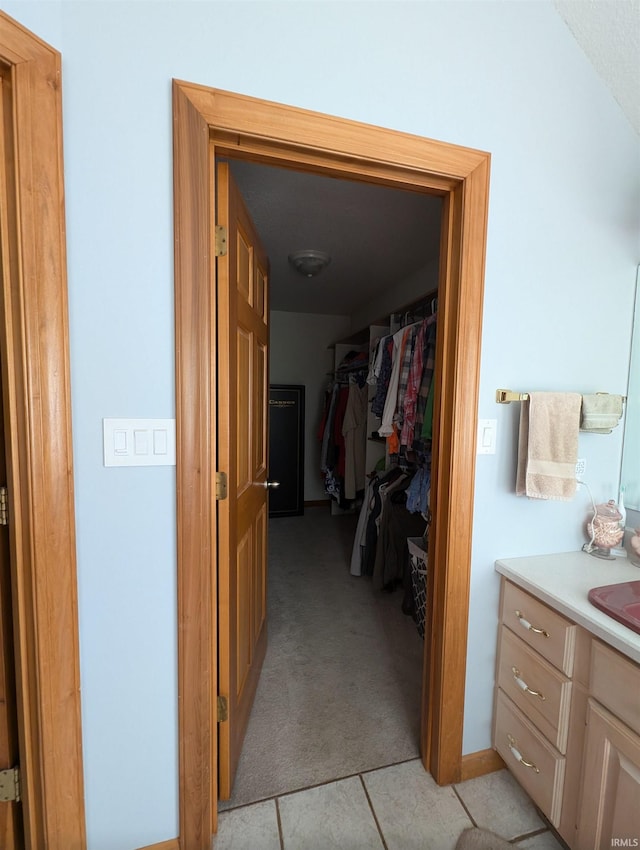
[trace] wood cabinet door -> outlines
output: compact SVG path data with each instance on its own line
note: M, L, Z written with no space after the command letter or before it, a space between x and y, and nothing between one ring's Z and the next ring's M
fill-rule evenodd
M266 600L267 559L268 371L268 260L251 219L226 163L219 163L216 170L217 223L227 230L226 251L217 259L218 361L218 468L227 473L228 497L218 501L218 564L219 694L228 699L228 718L219 723L219 798L229 798L266 649L267 635Z
M614 847L640 847L640 737L591 698L588 705L586 746L583 767L583 784L578 825L578 850L608 850Z

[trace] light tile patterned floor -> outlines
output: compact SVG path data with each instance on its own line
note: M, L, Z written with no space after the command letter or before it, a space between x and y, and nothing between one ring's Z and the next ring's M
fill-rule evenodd
M423 769L420 761L415 759L257 803L222 812L219 817L219 831L214 843L214 850L453 850L461 832L471 826L481 826L492 830L523 850L562 850L563 845L539 816L531 802L506 770L448 787L439 787Z

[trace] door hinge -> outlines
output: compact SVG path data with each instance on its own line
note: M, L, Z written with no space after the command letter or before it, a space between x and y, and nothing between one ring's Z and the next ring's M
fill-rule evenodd
M215 257L226 256L227 252L227 227L220 225L215 225Z
M20 776L18 767L12 768L0 771L0 802L20 802Z
M228 701L226 697L222 696L217 696L217 722L223 722L228 720Z
M216 491L216 500L225 500L227 497L227 474L224 472L217 472L215 477Z
M5 485L0 488L0 525L8 525L8 489Z

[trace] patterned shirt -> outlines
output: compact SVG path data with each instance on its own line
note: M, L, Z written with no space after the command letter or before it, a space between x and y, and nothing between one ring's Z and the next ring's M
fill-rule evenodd
M418 451L423 451L424 445L421 436L422 428L425 417L425 411L433 376L435 365L436 341L436 314L425 319L427 326L424 343L423 356L424 364L418 393L413 448Z
M404 397L402 427L400 439L400 445L412 448L414 436L417 398L421 380L424 360L423 360L425 336L427 321L426 318L419 327L414 342L414 350L408 377L406 391Z

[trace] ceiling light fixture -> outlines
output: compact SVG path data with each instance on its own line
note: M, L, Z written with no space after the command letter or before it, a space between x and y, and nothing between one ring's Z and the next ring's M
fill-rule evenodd
M313 249L298 250L288 256L289 261L296 269L301 274L310 278L315 276L321 272L331 261L331 257L325 252Z

